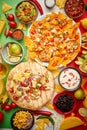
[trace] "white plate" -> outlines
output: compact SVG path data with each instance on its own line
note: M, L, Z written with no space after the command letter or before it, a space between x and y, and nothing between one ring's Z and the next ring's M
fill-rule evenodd
M46 16L47 15L52 13L48 13L46 14L45 14L41 16L38 17L36 21L44 19ZM35 61L41 64L42 64L42 65L47 67L48 66L48 62L41 62L36 59L35 60ZM80 38L80 46L81 44L81 40L82 42L81 37L81 33L79 27L77 30L78 34L79 32ZM68 65L71 61L72 63L72 60L74 60L78 54L79 53L77 53L74 58L68 62ZM30 35L29 32L29 31L32 26L32 23L28 30L28 35L27 33L28 37ZM60 68L64 66L61 64L57 67ZM64 12L60 11L58 12L60 12L66 15ZM76 23L73 19L73 24L75 24ZM67 19L71 19L68 17L67 15ZM57 13L57 12L56 11L56 13Z

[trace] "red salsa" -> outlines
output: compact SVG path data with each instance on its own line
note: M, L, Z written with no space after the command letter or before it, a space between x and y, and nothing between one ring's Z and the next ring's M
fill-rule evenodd
M72 18L76 18L82 15L82 14L84 10L84 4L83 0L67 0L65 4L65 11L68 16Z
M19 40L23 39L24 35L22 31L23 30L17 29L13 32L13 38L17 40Z

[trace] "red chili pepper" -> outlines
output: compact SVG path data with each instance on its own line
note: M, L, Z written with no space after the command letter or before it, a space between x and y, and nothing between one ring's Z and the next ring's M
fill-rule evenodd
M41 15L43 15L43 10L40 4L37 0L31 0L37 7L39 10Z
M52 115L52 113L48 111L38 110L34 110L36 111L31 111L33 114L37 116L38 115L44 115L48 116Z

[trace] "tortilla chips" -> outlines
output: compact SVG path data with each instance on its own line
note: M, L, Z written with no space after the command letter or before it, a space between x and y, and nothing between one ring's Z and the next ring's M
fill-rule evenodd
M56 0L56 4L59 8L63 8L65 4L66 0Z
M10 10L11 9L13 8L5 2L2 2L2 12L4 13Z
M0 21L0 34L1 34L3 30L5 25L5 21L1 20Z

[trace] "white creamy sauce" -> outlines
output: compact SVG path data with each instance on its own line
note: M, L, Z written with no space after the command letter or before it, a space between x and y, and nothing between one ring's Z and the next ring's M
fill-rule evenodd
M46 4L47 7L51 7L55 4L55 0L45 0Z
M69 69L65 69L65 70L61 72L60 77L59 76L60 83L64 88L68 89L72 89L76 88L79 84L81 79L80 74L75 70L71 68L67 68Z

